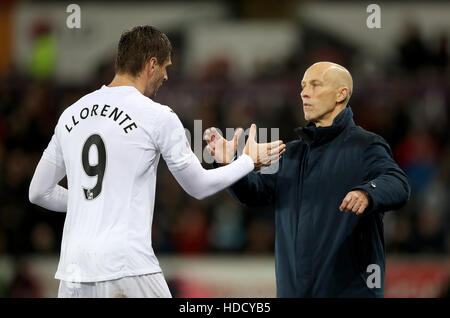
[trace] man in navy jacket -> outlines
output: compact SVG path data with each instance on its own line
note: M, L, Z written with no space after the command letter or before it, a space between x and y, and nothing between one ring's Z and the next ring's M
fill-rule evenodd
M288 143L276 173L268 174L252 172L229 188L233 197L242 203L251 206L271 205L275 207L275 260L277 297L384 297L385 253L383 230L383 216L386 211L400 209L410 197L410 188L406 175L393 160L390 148L383 138L354 124L352 111L348 104L353 85L350 73L342 65L326 62L319 62L308 68L303 77L301 95L305 117L309 125L296 129L301 139ZM205 138L211 153L218 162L225 164L231 161L236 151L238 132L232 141L225 141L214 128L207 131Z

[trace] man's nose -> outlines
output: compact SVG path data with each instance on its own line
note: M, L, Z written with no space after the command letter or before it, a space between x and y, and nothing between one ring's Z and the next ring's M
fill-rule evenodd
M310 96L310 95L309 91L305 88L301 91L301 97L304 98L309 98Z

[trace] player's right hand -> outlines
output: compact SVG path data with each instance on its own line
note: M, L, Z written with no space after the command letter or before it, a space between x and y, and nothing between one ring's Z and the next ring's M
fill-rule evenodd
M206 130L204 138L207 143L207 149L211 155L215 158L216 162L220 164L227 164L231 162L237 150L238 141L243 131L241 128L237 129L232 140L228 141L220 135L216 128L212 127L212 128Z
M255 138L256 136L256 130L257 128L255 124L252 124L250 128L249 137L246 144L244 148L244 153L250 156L254 162L255 170L259 170L261 167L268 166L276 162L280 159L282 154L285 152L286 146L281 140L276 141L268 143L257 143Z

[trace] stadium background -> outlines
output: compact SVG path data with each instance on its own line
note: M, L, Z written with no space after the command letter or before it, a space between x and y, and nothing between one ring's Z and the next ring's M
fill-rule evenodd
M28 203L28 186L37 163L52 134L59 114L81 96L111 81L116 43L122 31L138 24L151 24L168 34L174 47L173 66L169 73L169 80L159 91L156 100L172 107L193 136L193 120L202 120L202 131L209 127L249 127L253 121L261 128L280 128L280 138L286 142L296 138L293 129L304 123L300 95L300 80L306 67L317 61L328 60L345 65L354 76L355 89L350 104L354 111L357 124L384 137L390 144L396 160L408 175L412 186L412 198L403 209L385 215L385 236L387 259L386 297L449 297L450 261L450 177L448 32L450 28L450 6L449 2L377 1L381 9L381 29L369 29L366 25L368 1L335 2L278 0L218 1L197 1L77 2L81 9L81 29L70 29L66 26L68 1L33 2L8 0L0 2L0 297L56 297L58 282L52 278L57 266L64 214L50 212ZM175 297L275 297L273 248L274 236L273 212L270 208L250 209L234 203L224 191L201 202L187 196L170 174L163 161L159 167L153 229L153 246Z

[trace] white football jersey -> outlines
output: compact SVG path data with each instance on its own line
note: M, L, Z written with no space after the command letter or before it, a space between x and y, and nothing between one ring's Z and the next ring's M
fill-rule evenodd
M55 278L72 282L90 282L116 279L121 277L161 272L160 266L152 248L151 233L155 195L157 167L161 153L171 171L182 169L189 165L192 160L198 160L191 150L182 125L178 117L169 107L159 104L144 96L133 86L103 87L83 97L64 111L60 117L53 136L43 155L48 160L65 168L68 182L68 207L64 226L59 265Z

